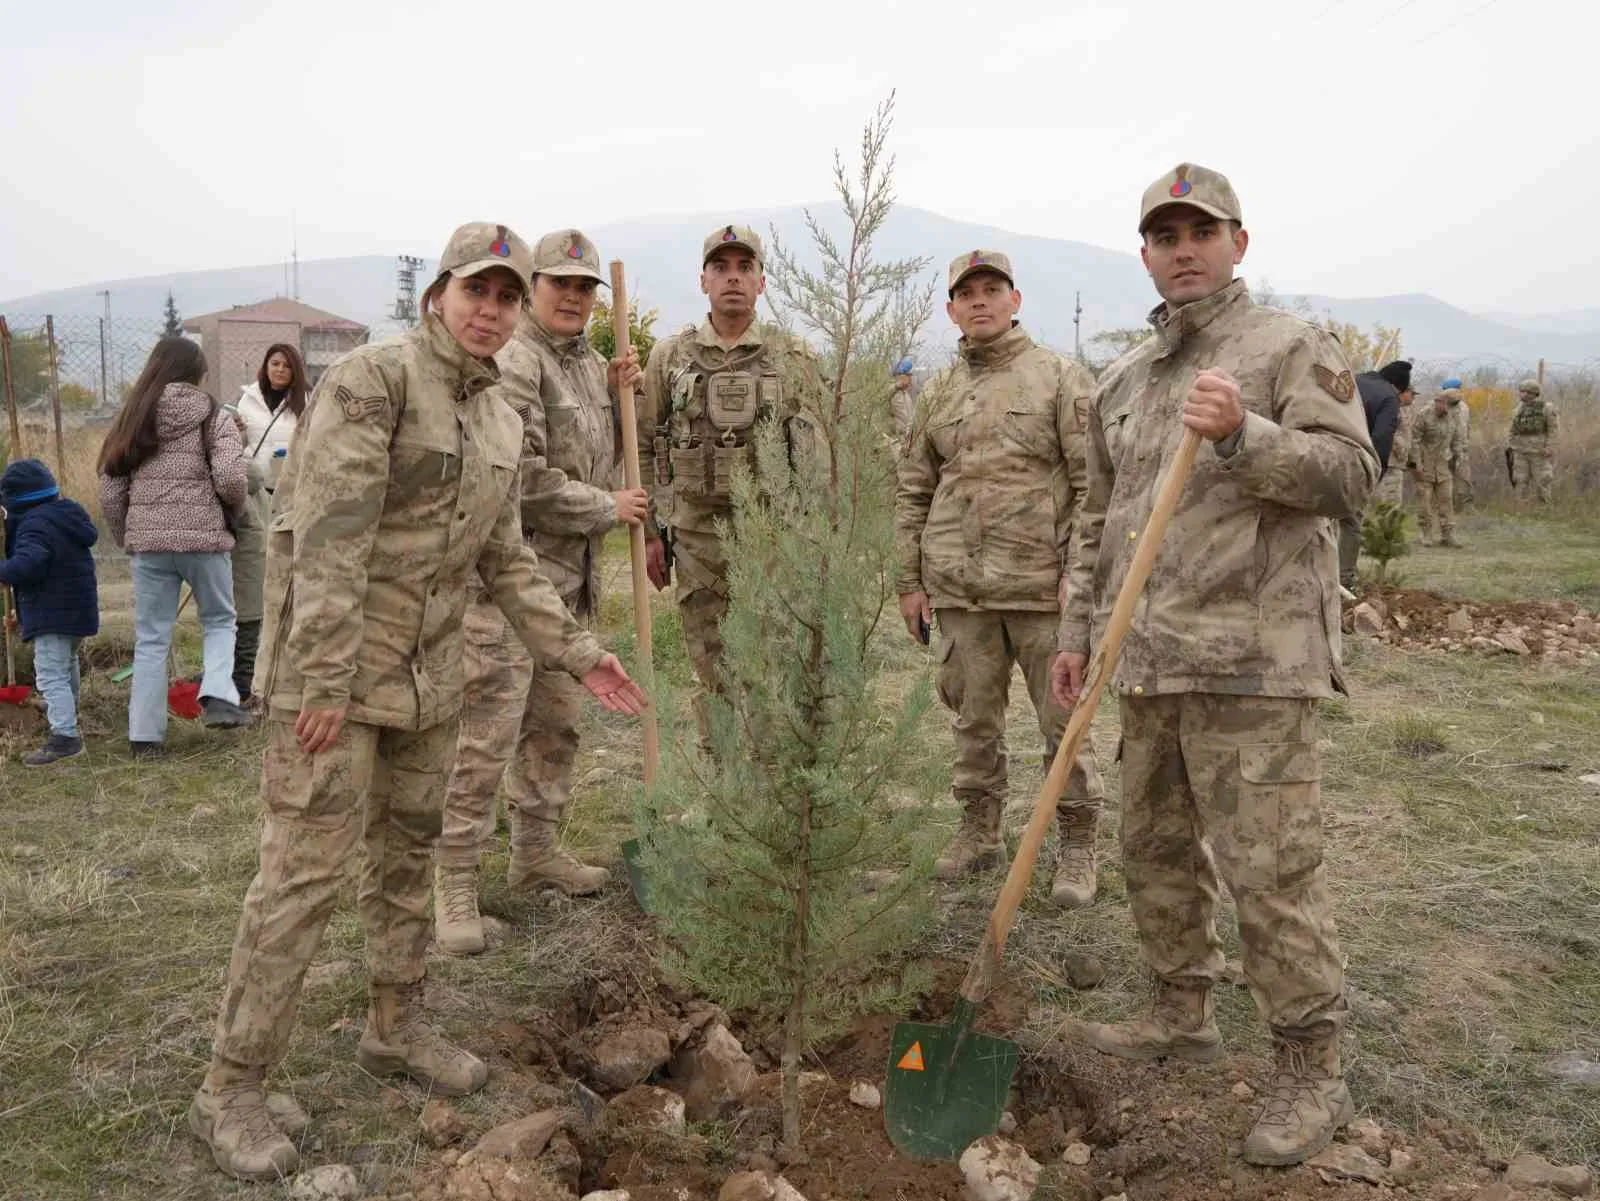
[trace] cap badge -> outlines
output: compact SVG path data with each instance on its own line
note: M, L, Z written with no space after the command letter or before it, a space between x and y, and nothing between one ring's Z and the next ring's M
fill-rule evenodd
M738 236L731 224L726 227L721 239L724 242L732 242L738 240Z
M568 257L577 260L581 259L584 255L584 249L581 237L575 234L572 238L570 247L567 252Z
M988 261L986 257L981 251L975 251L970 255L967 266L972 267L984 264Z
M1192 184L1187 178L1189 164L1181 164L1176 169L1176 178L1169 190L1169 194L1174 198L1187 196L1192 190Z
M503 225L496 225L497 233L496 239L489 247L490 253L498 257L507 258L511 256L511 249L508 238L508 229Z

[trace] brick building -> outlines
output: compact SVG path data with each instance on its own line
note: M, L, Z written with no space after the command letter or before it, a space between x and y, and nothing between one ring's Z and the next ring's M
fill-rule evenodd
M281 342L299 347L313 386L327 367L344 354L369 340L368 327L289 298L280 297L184 320L183 330L198 336L208 364L207 389L224 403L233 403L242 387L254 381L268 346Z

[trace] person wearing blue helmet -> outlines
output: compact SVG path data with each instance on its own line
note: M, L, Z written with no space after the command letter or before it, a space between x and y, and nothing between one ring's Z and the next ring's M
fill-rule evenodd
M903 447L912 420L915 404L913 385L914 362L908 355L894 364L893 371L894 390L891 396L891 407L896 447Z
M1453 485L1452 490L1454 509L1459 512L1472 504L1474 497L1474 489L1471 477L1468 455L1470 435L1470 407L1463 402L1464 394L1461 378L1452 376L1442 381L1441 392L1446 398L1450 414L1458 433L1457 450L1449 462Z

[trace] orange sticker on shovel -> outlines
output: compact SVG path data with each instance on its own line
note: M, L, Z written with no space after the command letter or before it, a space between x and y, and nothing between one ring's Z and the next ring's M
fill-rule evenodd
M926 1071L920 1042L914 1042L901 1058L897 1065L898 1069L921 1072Z

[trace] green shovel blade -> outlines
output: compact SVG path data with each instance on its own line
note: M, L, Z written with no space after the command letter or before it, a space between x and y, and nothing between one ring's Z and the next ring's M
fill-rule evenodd
M625 871L631 890L642 911L649 913L654 912L646 880L641 863L641 840L637 838L626 840L622 843Z
M903 1153L917 1160L955 1160L975 1140L998 1130L1015 1071L1018 1049L1013 1041L971 1031L974 1009L970 1002L960 1000L948 1024L897 1023L890 1043L885 1098L885 1120L892 1143Z

